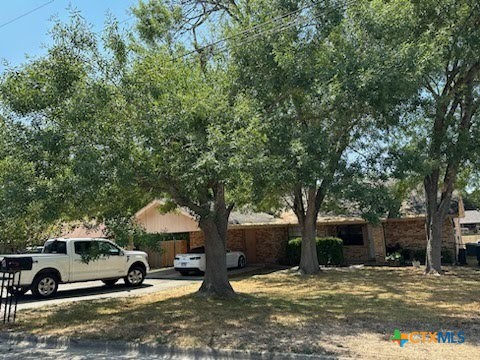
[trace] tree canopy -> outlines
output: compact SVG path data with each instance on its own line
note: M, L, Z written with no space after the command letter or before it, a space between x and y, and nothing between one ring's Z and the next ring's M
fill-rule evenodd
M466 1L385 1L379 0L310 2L305 0L165 1L142 1L132 10L137 19L136 28L123 33L114 19L109 21L103 34L95 34L76 12L68 24L56 22L46 55L7 70L1 78L0 93L5 116L0 123L0 239L33 239L54 224L78 219L104 221L113 231L123 229L126 240L138 230L127 221L141 207L154 198L163 198L166 207L182 206L196 216L206 237L207 270L200 293L228 297L234 294L227 277L225 259L228 219L233 207L247 205L272 210L290 206L303 230L301 270L310 274L319 270L315 247L316 218L323 206L339 207L342 200L355 202L370 220L399 203L383 191L391 173L423 181L427 197L428 269L439 270L441 228L461 167L478 165L478 85L480 69L479 5ZM387 148L395 171L385 166L383 149ZM403 192L405 183L398 185L397 193Z
M42 148L48 160L45 164L51 183L52 198L48 199L57 217L67 220L86 217L98 220L121 219L131 214L153 198L161 198L186 208L199 219L200 226L206 234L207 271L202 292L228 296L234 293L227 280L225 256L228 217L238 193L239 202L247 196L241 191L234 191L249 180L249 173L259 167L260 151L265 138L259 130L261 125L249 98L240 92L233 92L227 66L219 60L204 64L195 59L175 58L182 52L171 45L143 43L140 38L128 39L117 31L115 23L111 24L103 42L99 41L79 16L74 16L70 24L57 24L54 30L53 44L45 57L30 62L5 74L1 91L5 103L18 121L26 121L37 138L29 144L36 149Z
M460 186L459 181L469 169L474 175L479 159L479 128L478 123L480 67L480 33L478 25L480 20L479 4L468 1L446 1L435 1L410 2L415 15L402 36L408 37L419 48L423 49L424 66L420 68L419 77L421 81L417 95L411 102L412 106L401 117L394 139L390 141L393 158L397 160L397 172L408 177L415 177L424 183L427 208L427 272L437 274L441 271L441 239L443 223L450 208L453 191Z

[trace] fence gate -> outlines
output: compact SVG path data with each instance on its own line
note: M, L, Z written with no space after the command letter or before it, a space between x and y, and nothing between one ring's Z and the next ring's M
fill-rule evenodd
M187 240L169 240L160 242L160 251L147 250L149 264L151 268L169 267L173 266L174 258L176 254L185 253L187 252Z

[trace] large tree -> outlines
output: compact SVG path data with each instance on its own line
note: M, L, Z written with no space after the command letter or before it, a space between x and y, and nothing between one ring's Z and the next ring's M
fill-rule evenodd
M53 41L47 55L6 73L2 85L3 99L15 116L30 123L38 132L49 136L31 144L51 155L47 164L60 175L54 180L58 189L57 214L72 219L87 216L102 220L127 214L147 198L159 197L186 208L198 218L200 227L205 234L206 270L200 294L228 297L235 294L228 280L226 265L226 244L229 213L234 206L235 189L249 180L248 172L256 167L264 139L259 130L261 126L254 112L249 98L231 90L231 78L224 63L211 60L205 63L198 56L184 57L184 46L158 31L153 32L158 41L146 35L145 23L152 21L151 14L143 10L138 12L140 36L121 37L114 22L109 27L102 45L77 15L70 25L56 24ZM171 13L164 12L165 18L158 19L154 16L152 26L163 26L168 33ZM164 11L163 7L151 11Z
M478 112L480 105L479 87L480 75L480 6L479 2L443 0L437 1L405 2L414 11L405 21L410 27L403 35L410 38L415 46L422 49L424 66L421 70L421 81L418 97L412 102L415 106L402 117L397 139L394 153L400 160L399 170L405 175L416 176L423 180L426 200L426 219L427 241L426 273L439 274L441 270L441 256L443 224L447 215L451 209L452 196L459 174L464 166L476 167L479 159L479 135Z
M0 252L14 252L22 250L28 245L35 245L42 241L43 237L53 233L57 230L55 218L51 217L46 204L49 189L48 182L36 166L32 158L32 154L28 147L30 132L25 131L24 127L0 117L0 243Z
M142 29L149 38L163 30L163 41L170 41L177 35L191 35L193 50L205 65L212 54L227 53L227 57L233 59L232 66L236 79L235 91L247 93L256 99L262 113L264 131L269 140L268 149L269 165L259 172L253 183L256 194L271 206L273 198L286 200L282 203L273 201L278 206L288 204L295 214L302 229L302 253L300 267L302 272L311 274L319 271L315 242L317 216L325 198L334 183L338 184L345 176L350 183L352 167L347 169L349 161L348 151L355 143L377 131L377 127L383 126L391 110L408 94L416 89L410 85L414 74L412 58L414 53L407 42L392 42L403 30L402 24L392 25L405 11L399 1L388 3L363 1L359 5L344 1L331 1L317 2L297 0L287 1L208 1L198 0L169 2L168 12L163 2L152 0L139 6L139 14L150 14L143 23ZM168 33L158 22L165 25L166 14L172 14ZM372 28L371 16L382 18L383 24ZM388 31L388 38L378 36Z
M367 2L356 4L338 1L316 3L307 1L258 1L245 4L246 12L228 27L230 34L246 31L249 35L239 39L234 36L230 42L240 84L257 97L262 106L269 142L269 155L274 165L272 173L265 185L268 197L280 195L295 214L302 231L301 271L310 275L319 271L315 243L317 218L327 196L333 188L352 187L352 180L363 178L354 173L360 168L351 165L356 155L351 155L366 138L372 137L393 119L392 114L401 101L415 91L413 65L414 51L409 51L409 44L401 41L393 42L396 31L401 31L401 24L388 30L390 36L379 40L378 32L387 31L387 18L382 26L370 29L368 21L370 16L391 18L401 9L398 2L372 5ZM340 191L335 195L338 202L348 192ZM372 149L361 149L365 155ZM253 34L248 30L257 27Z

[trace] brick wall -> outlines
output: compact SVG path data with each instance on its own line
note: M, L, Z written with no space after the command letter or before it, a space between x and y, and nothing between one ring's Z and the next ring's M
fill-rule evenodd
M197 231L195 232L190 232L189 235L190 242L189 245L189 249L191 249L205 245L204 244L204 239L205 239L204 235L202 231Z
M381 264L385 262L386 253L384 235L384 231L383 227L380 225L378 226L370 226L371 238L374 244L375 257L376 263L377 263Z
M245 251L245 246L244 231L241 229L235 229L231 230L228 230L227 248L234 251ZM204 246L205 237L202 231L198 231L189 233L190 241L190 249L202 246Z
M264 228L259 228L255 229L255 233L257 254L257 262L262 263L277 263L286 258L286 247L288 239L288 227L266 227Z
M405 220L389 220L384 224L385 232L385 237L387 246L393 246L398 243L403 248L424 250L426 246L426 236L425 221L422 217L417 219ZM448 217L445 221L443 228L442 247L451 251L454 251L455 247L454 228L450 219Z
M407 220L389 220L381 226L370 226L370 240L364 234L364 245L358 246L344 246L344 255L346 262L364 262L369 260L368 241L373 241L376 263L383 263L385 258L385 240L388 247L399 243L402 248L424 249L426 245L426 238L424 218ZM288 227L265 227L250 229L255 232L256 248L256 263L278 263L286 258L286 246L288 239ZM246 252L245 233L244 229L229 229L227 247L232 250ZM454 237L454 229L449 218L444 224L443 241L443 247L451 251L455 250ZM317 225L317 236L336 236L336 225ZM190 233L190 249L204 245L204 234L200 231Z
M246 251L245 242L244 230L242 229L235 229L231 230L228 230L227 248L233 251L240 251L244 252Z
M277 263L286 258L286 246L288 239L288 232L287 227L265 227L261 228L250 229L255 232L256 262L261 263ZM241 251L246 252L245 234L245 230L241 229L230 229L228 232L227 248L234 251ZM190 232L190 249L204 245L204 241L205 237L201 231L196 232Z
M369 260L368 253L368 248L365 241L364 241L364 245L355 245L345 246L345 244L343 248L344 254L344 258L347 263L352 263L365 262Z
M324 237L328 236L328 231L327 226L323 225L317 225L317 236L320 237Z

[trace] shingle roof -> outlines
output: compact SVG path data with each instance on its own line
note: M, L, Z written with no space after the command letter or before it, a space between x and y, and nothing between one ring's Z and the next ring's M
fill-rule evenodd
M251 226L274 225L291 225L298 224L297 218L292 210L287 210L275 216L268 213L236 210L230 214L229 225L236 226ZM419 190L415 190L410 193L402 203L398 212L397 218L413 218L425 216L425 197L423 191ZM341 205L343 209L342 213L326 212L319 213L317 221L320 223L339 223L366 222L361 216L361 212L356 208L355 204L344 204ZM455 194L450 207L449 214L458 216L461 199L458 194ZM143 212L162 203L162 199L156 199L136 213L137 217ZM194 218L188 209L180 208L180 212L184 215ZM476 222L480 223L480 212L474 212L479 215L472 222ZM468 223L468 215L465 218L461 219L461 223ZM387 214L381 217L387 217Z
M480 223L480 211L474 210L467 210L469 211L465 211L465 217L461 218L460 219L460 224L471 224Z
M237 211L232 211L229 220L229 224L237 225L254 224L263 223L261 224L266 224L278 222L279 219L270 214L264 213L258 213L250 212L244 213Z
M229 221L229 225L280 225L297 224L298 222L296 217L292 210L287 210L275 216L265 213L258 213L250 212L244 213L240 211L236 211L232 212ZM426 211L424 191L416 190L410 193L402 203L398 212L398 218L414 218L423 217ZM325 212L320 212L317 219L317 223L340 223L365 222L361 215L361 213L354 204L348 204L342 203L343 213ZM449 215L458 216L460 198L458 194L454 194L449 211ZM387 217L386 213L383 217ZM480 217L478 222L480 223Z

